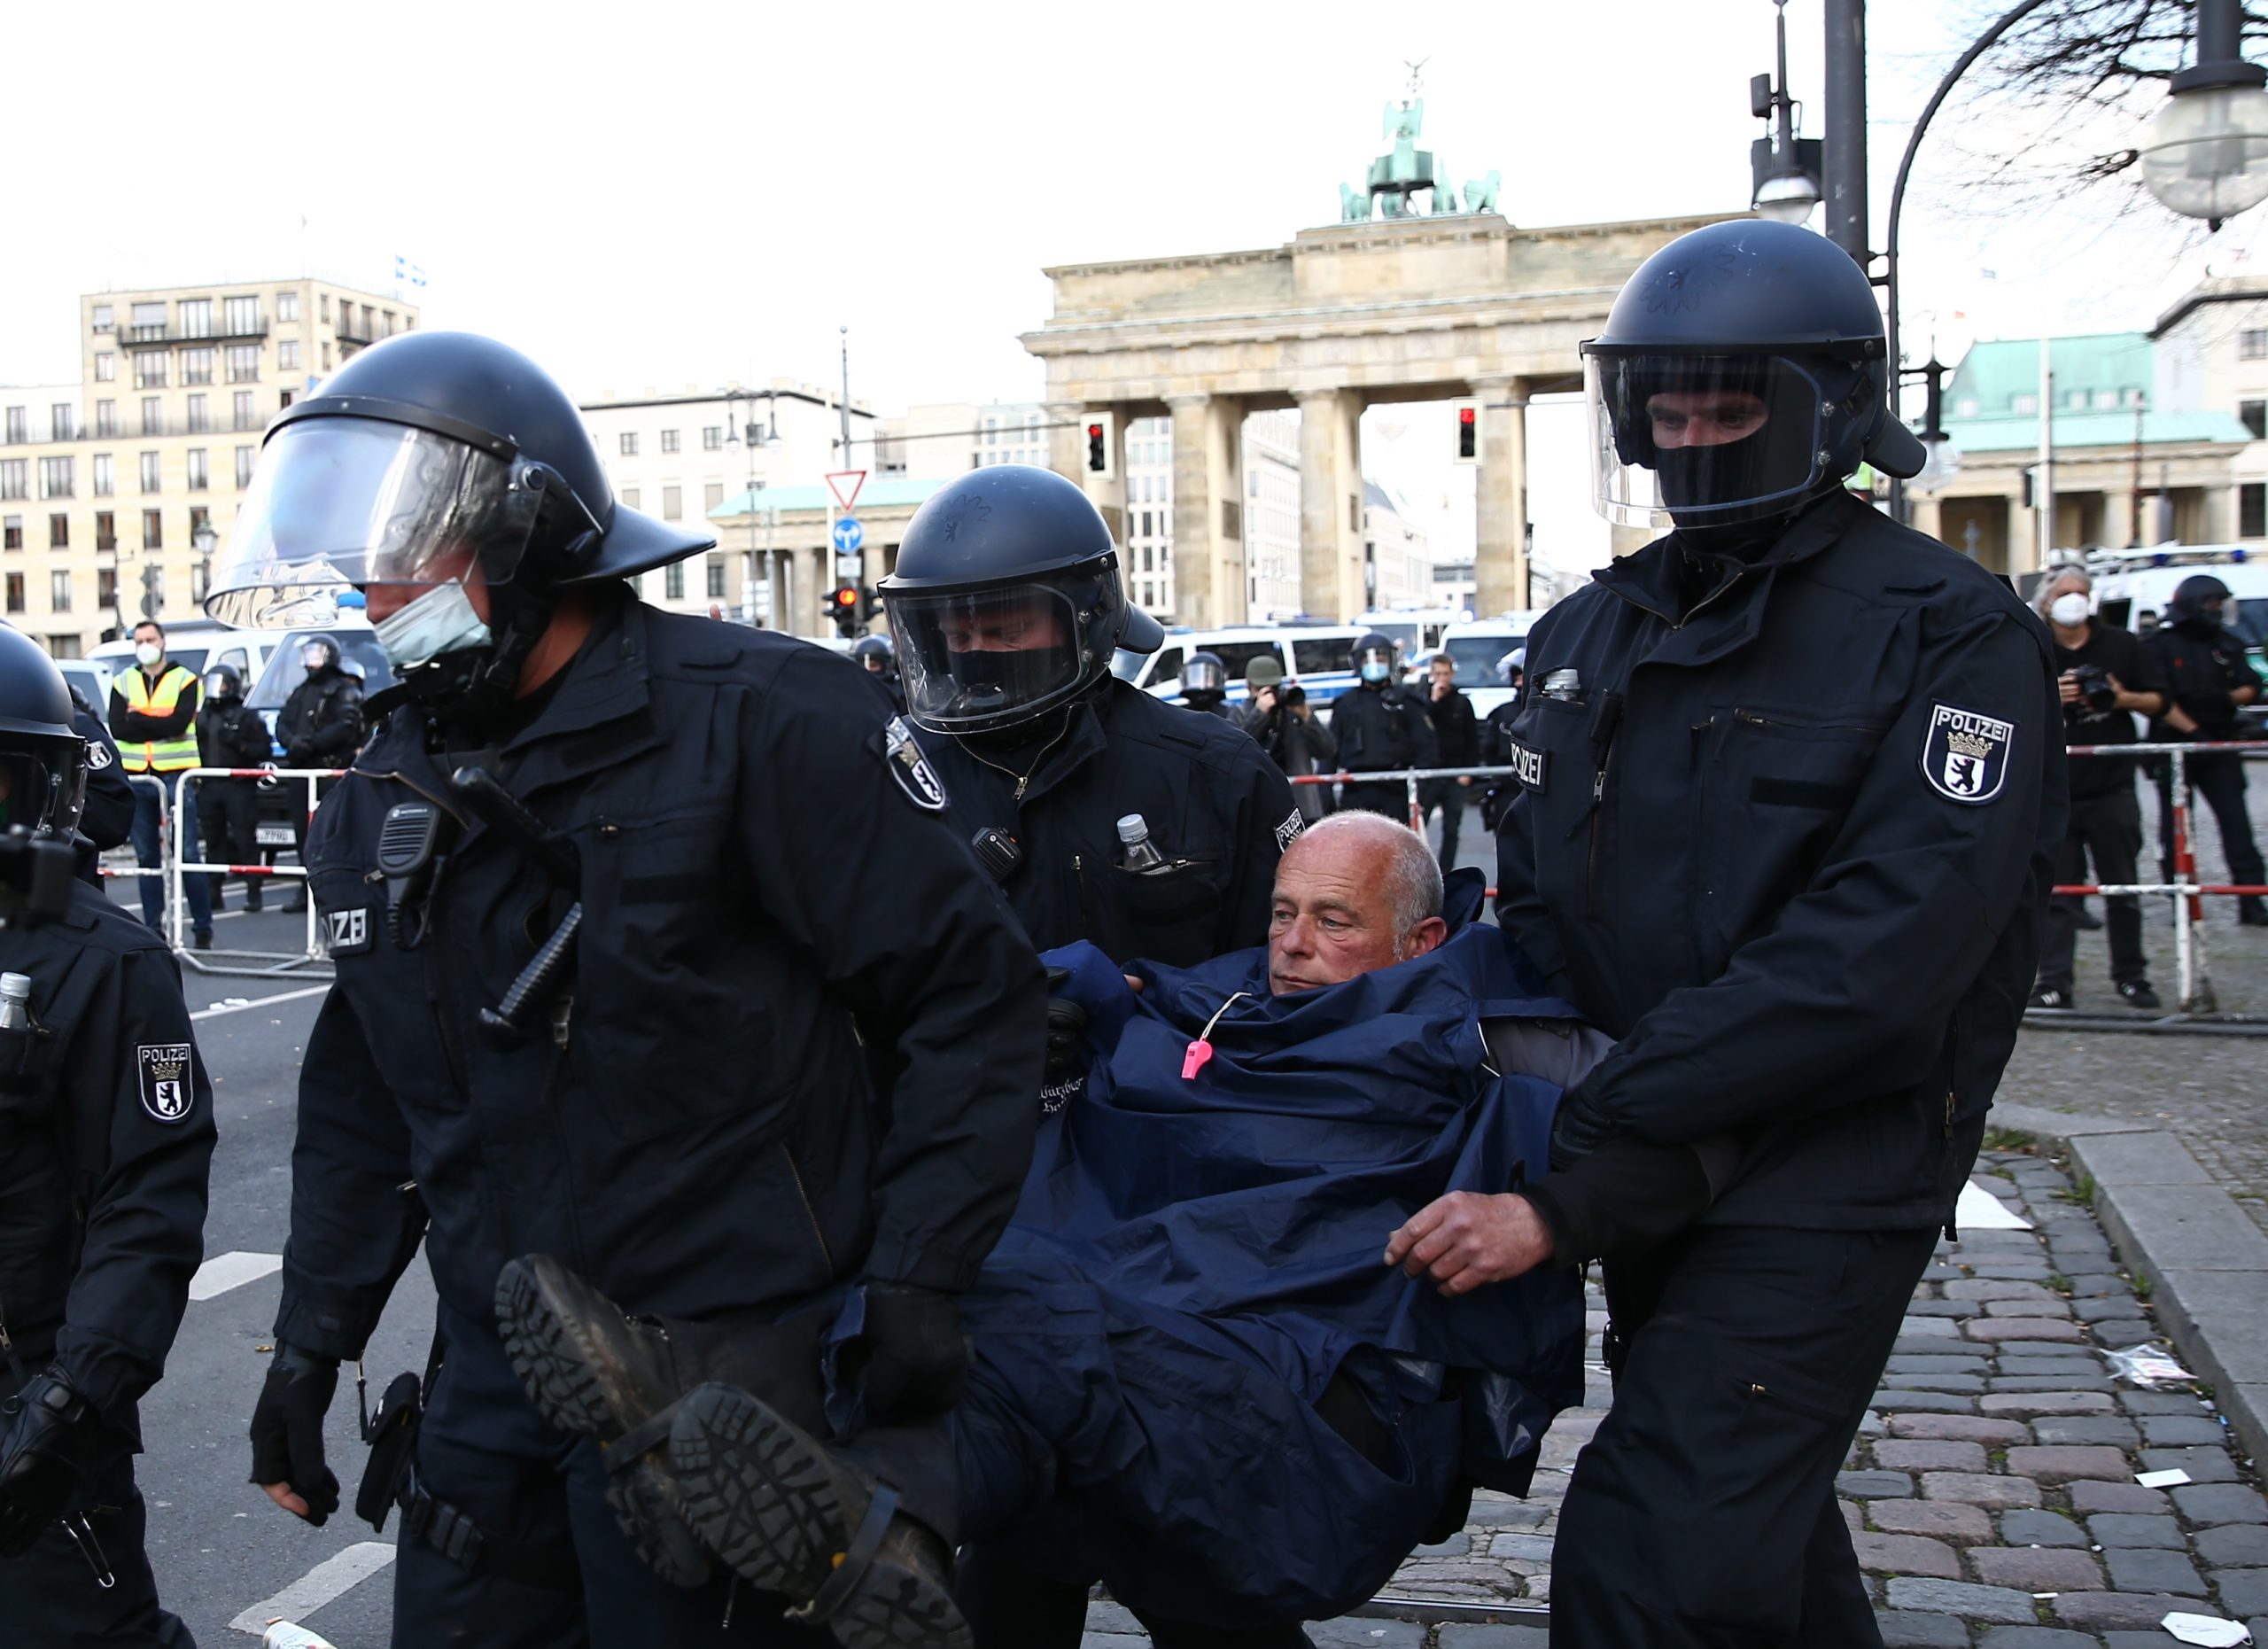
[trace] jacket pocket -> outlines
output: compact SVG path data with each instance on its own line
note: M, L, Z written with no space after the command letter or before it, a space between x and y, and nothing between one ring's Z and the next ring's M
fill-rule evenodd
M1178 967L1191 966L1213 957L1225 896L1225 867L1218 858L1196 856L1170 859L1162 866L1138 872L1096 855L1080 854L1076 862L1083 922L1086 936L1118 962L1139 957Z

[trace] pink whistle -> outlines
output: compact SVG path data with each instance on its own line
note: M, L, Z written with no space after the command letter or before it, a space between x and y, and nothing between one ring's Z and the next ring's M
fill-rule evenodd
M1209 1040L1201 1038L1191 1042L1186 1050L1181 1076L1184 1081L1193 1080L1202 1068L1213 1056L1214 1049Z

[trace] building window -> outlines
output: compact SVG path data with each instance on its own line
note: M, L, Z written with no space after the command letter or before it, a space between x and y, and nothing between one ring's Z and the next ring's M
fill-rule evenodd
M102 351L94 355L95 379L99 382L113 382L116 378L116 356L114 352Z
M197 506L190 509L188 537L193 541L198 530L209 525L211 512L209 507Z
M294 391L287 389L279 392L279 409L288 409L293 405L295 398Z
M52 611L67 612L72 607L71 573L67 570L57 569L50 572L50 603Z
M712 557L708 561L706 570L706 585L708 596L711 599L720 599L726 595L727 567L721 558Z
M114 459L111 454L96 454L92 459L92 490L95 496L109 496L114 494Z
M669 564L664 572L664 597L670 600L682 600L685 594L685 578L683 562Z
M111 334L115 331L114 307L107 303L93 307L91 320L92 331L98 334Z
M209 430L209 401L206 393L190 393L186 399L186 432L195 434L206 433Z
M295 291L285 291L276 293L276 317L279 323L296 323L299 318L299 294Z
M704 426L703 430L703 449L706 451L720 451L723 444L723 430L721 426Z
M619 455L623 456L637 456L640 451L638 432L626 431L621 432L618 438Z
M2072 390L2067 393L2066 408L2071 410L2086 410L2089 405L2089 393L2082 388Z
M249 431L258 427L257 415L254 407L254 393L250 391L237 391L232 393L232 427L238 432Z
M198 448L187 451L187 486L190 490L207 490L210 486L207 449Z
M151 509L142 511L142 548L145 550L155 550L163 548L162 526L162 513L160 509Z
M180 300L178 309L181 336L187 338L201 338L213 336L212 315L212 301L208 299Z
M260 346L256 345L232 345L227 348L227 367L228 381L233 384L259 382Z
M681 519L681 502L682 487L678 486L665 486L663 489L663 500L662 513L664 520L672 520Z
M27 497L28 462L23 459L0 459L0 499L20 500Z
M19 572L11 572L6 575L6 611L11 613L23 613L26 610L26 576Z
M130 325L136 338L161 339L164 336L167 321L167 307L163 301L136 302L130 308Z
M118 433L117 407L114 400L98 400L96 404L96 435L102 439L114 439Z
M51 438L58 441L76 439L76 407L71 402L50 403L50 420Z
M214 380L215 352L211 346L184 349L181 354L182 370L181 382L184 385L211 385Z
M704 484L703 495L703 510L704 516L715 510L721 505L724 491L723 483L711 482Z
M2241 401L2238 410L2239 417L2254 439L2268 439L2268 401L2249 400Z
M113 566L97 569L97 608L106 610L114 610L118 605L118 584L117 571Z
M676 429L666 429L660 432L660 451L664 454L675 454L680 452L680 432Z
M23 406L12 406L5 408L4 439L11 444L23 444L28 442L28 408Z
M162 402L159 397L150 396L142 398L140 404L140 432L145 436L163 435Z
M2240 536L2247 538L2268 537L2268 484L2247 483L2239 486Z
M227 335L239 337L257 334L262 332L258 298L251 296L229 297L223 300L223 318Z
M115 552L117 546L114 511L99 511L95 516L96 549L99 552ZM103 604L110 604L106 600Z
M638 487L626 487L620 490L620 502L625 508L635 509L641 507L641 493Z
M65 457L44 457L40 460L40 477L41 494L43 498L68 498L74 495L74 458Z
M331 301L329 293L319 294L319 318L322 323L328 325L331 319L330 305Z
M69 517L67 514L57 513L50 515L50 549L67 549L69 546Z
M2113 390L2099 390L2094 393L2092 404L2095 410L2115 410L2121 405L2122 398L2118 391Z
M2012 413L2016 416L2036 416L2039 409L2039 401L2037 393L2021 393L2013 397L2011 404Z
M2239 331L2239 358L2243 361L2268 359L2268 329L2249 329Z
M279 370L296 371L299 364L299 346L298 341L293 339L285 339L277 343Z
M322 370L329 371L332 363L332 347L330 340L326 339L321 343L321 363Z
M248 486L252 477L257 449L252 446L239 446L235 450L235 475L237 487L241 490Z
M163 353L144 351L135 354L135 384L138 389L162 388L167 384L166 357Z
M390 337L393 335L395 329L395 314L390 310L383 310L381 314L381 325L378 336Z
M161 491L160 454L154 451L144 451L139 455L139 478L140 489L144 494Z
M21 516L9 516L0 518L0 548L7 551L20 551L23 548L23 527Z

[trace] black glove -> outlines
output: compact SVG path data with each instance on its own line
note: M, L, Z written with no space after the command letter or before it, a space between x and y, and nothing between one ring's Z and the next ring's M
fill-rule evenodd
M0 1404L0 1558L18 1556L29 1549L47 1526L61 1516L91 1448L98 1422L91 1405L73 1386L58 1365L33 1378L19 1393Z
M1553 1171L1562 1171L1598 1149L1619 1131L1611 1119L1585 1094L1579 1091L1563 1099L1555 1117L1550 1148L1550 1163Z
M1046 1053L1043 1077L1050 1084L1060 1083L1083 1073L1085 1063L1084 1034L1088 1018L1087 1011L1077 1002L1053 994L1068 983L1071 976L1068 968L1051 968L1046 970L1046 984L1051 993L1047 1013Z
M943 1291L903 1285L867 1284L862 1350L854 1372L863 1371L865 1404L868 1417L883 1421L907 1420L943 1412L959 1401L965 1381L967 1351L959 1329L957 1296Z
M338 1380L338 1361L278 1342L249 1427L252 1449L252 1482L263 1486L282 1482L308 1504L307 1521L319 1528L339 1505L339 1482L326 1465L322 1426Z

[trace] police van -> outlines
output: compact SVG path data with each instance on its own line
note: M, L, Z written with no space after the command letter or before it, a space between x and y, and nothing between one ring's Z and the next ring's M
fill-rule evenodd
M1467 694L1476 716L1484 720L1492 711L1512 696L1497 666L1504 657L1523 645L1541 611L1507 612L1495 618L1452 625L1443 633L1439 651L1450 657L1456 664L1455 683Z
M1312 706L1323 707L1355 684L1350 661L1354 643L1367 629L1361 626L1287 627L1249 626L1199 631L1169 630L1163 648L1147 656L1120 650L1114 661L1114 672L1140 688L1169 701L1179 698L1184 662L1195 652L1210 652L1223 659L1229 703L1240 704L1247 697L1243 677L1254 659L1273 656L1282 665L1286 680L1298 681Z
M2162 619L2176 587L2186 578L2208 573L2229 587L2233 599L2224 616L2225 626L2241 637L2257 664L2268 635L2268 559L2255 561L2244 546L2197 546L2147 550L2099 551L2086 556L2085 564L2094 581L2095 613L2104 623L2140 633L2146 618Z

